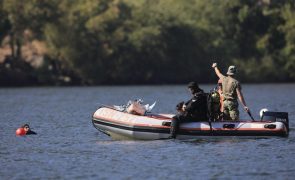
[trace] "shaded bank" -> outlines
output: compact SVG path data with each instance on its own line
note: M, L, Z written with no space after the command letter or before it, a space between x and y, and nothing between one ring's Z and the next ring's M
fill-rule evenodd
M54 65L54 62L48 63L47 64L37 68L32 66L31 64L27 62L22 59L18 59L9 57L6 57L3 63L0 63L0 86L34 86L51 85L55 86L78 85L84 85L85 83L78 77L72 72L60 69Z
M67 69L58 68L54 61L48 62L43 66L38 68L33 67L31 64L21 59L12 59L8 58L2 63L0 63L0 87L28 86L81 86L104 85L143 85L152 84L156 85L171 84L184 84L190 81L196 81L200 83L217 83L217 78L214 73L211 67L207 67L206 74L198 76L192 76L188 75L184 76L179 75L180 70L174 70L165 75L148 79L148 80L143 77L140 73L136 74L130 73L130 76L136 76L138 77L124 79L125 77L117 79L113 79L99 83L94 82L90 80L83 79L74 71ZM248 76L242 71L238 76L241 82L246 83L291 83L295 81L291 78L285 78L281 76L277 76L272 78L261 76L258 80L252 75ZM226 68L224 66L223 71L226 72ZM166 79L167 75L171 76Z

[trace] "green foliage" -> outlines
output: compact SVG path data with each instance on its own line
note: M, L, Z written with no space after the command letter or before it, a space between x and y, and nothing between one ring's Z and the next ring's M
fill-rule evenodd
M24 30L30 30L34 33L34 37L45 42L48 47L46 57L58 63L62 72L70 71L73 76L78 77L88 84L125 84L164 83L183 83L193 80L200 82L213 82L216 78L210 67L212 62L216 61L224 67L230 64L236 64L239 68L240 76L243 81L260 82L295 81L295 6L292 0L273 1L241 0L188 0L184 1L174 0L78 0L59 0L0 0L0 27L1 33L0 40L11 31L14 35L12 41L22 43ZM37 76L42 76L43 82L48 80L51 84L54 78L41 74L51 73L46 70L47 64L38 70Z
M11 27L10 23L8 19L8 14L4 11L3 6L3 0L0 0L0 33L1 31L0 36L0 43L4 37L8 34L10 29L11 29Z
M280 28L285 35L285 38L286 44L283 48L282 51L282 55L284 58L284 70L289 73L290 79L294 79L295 77L295 6L293 2L290 2L283 7L282 12L282 17L285 21L285 24L282 25L281 28Z

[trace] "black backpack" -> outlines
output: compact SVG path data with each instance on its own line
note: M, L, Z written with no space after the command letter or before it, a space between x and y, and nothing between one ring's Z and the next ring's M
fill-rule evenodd
M209 120L213 121L217 121L221 120L222 117L221 116L222 114L220 110L221 105L220 102L220 96L217 90L216 89L209 91L207 98L207 108L208 116Z

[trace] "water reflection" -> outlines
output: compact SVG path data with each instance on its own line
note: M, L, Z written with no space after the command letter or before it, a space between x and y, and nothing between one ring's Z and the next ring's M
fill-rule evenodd
M25 175L33 179L75 179L79 178L88 179L163 179L174 179L178 178L187 179L203 178L208 179L235 179L239 178L250 179L289 179L295 175L294 163L295 149L294 121L295 117L295 95L290 94L290 89L295 89L295 85L243 85L244 95L254 116L258 117L259 110L265 107L289 112L290 126L291 131L289 137L285 138L274 137L266 138L246 138L236 137L214 138L204 138L185 140L127 141L116 141L95 129L91 122L91 115L96 110L98 101L104 104L124 104L130 99L143 98L146 103L151 103L157 100L157 106L153 109L155 113L173 113L175 105L179 102L189 98L185 86L165 86L97 87L83 88L79 87L59 88L42 88L0 89L0 113L1 127L0 136L1 140L0 151L0 175L2 179L23 179ZM15 131L18 126L27 122L38 133L36 137L15 137ZM207 92L214 85L202 85ZM248 118L247 114L241 111L241 118Z

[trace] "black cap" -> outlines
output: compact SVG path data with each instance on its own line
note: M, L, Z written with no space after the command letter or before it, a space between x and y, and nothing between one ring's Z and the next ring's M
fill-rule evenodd
M30 128L31 127L27 124L25 124L21 127L23 128L28 127Z
M195 82L191 82L188 84L188 88L195 89L195 90L200 89L197 83Z

